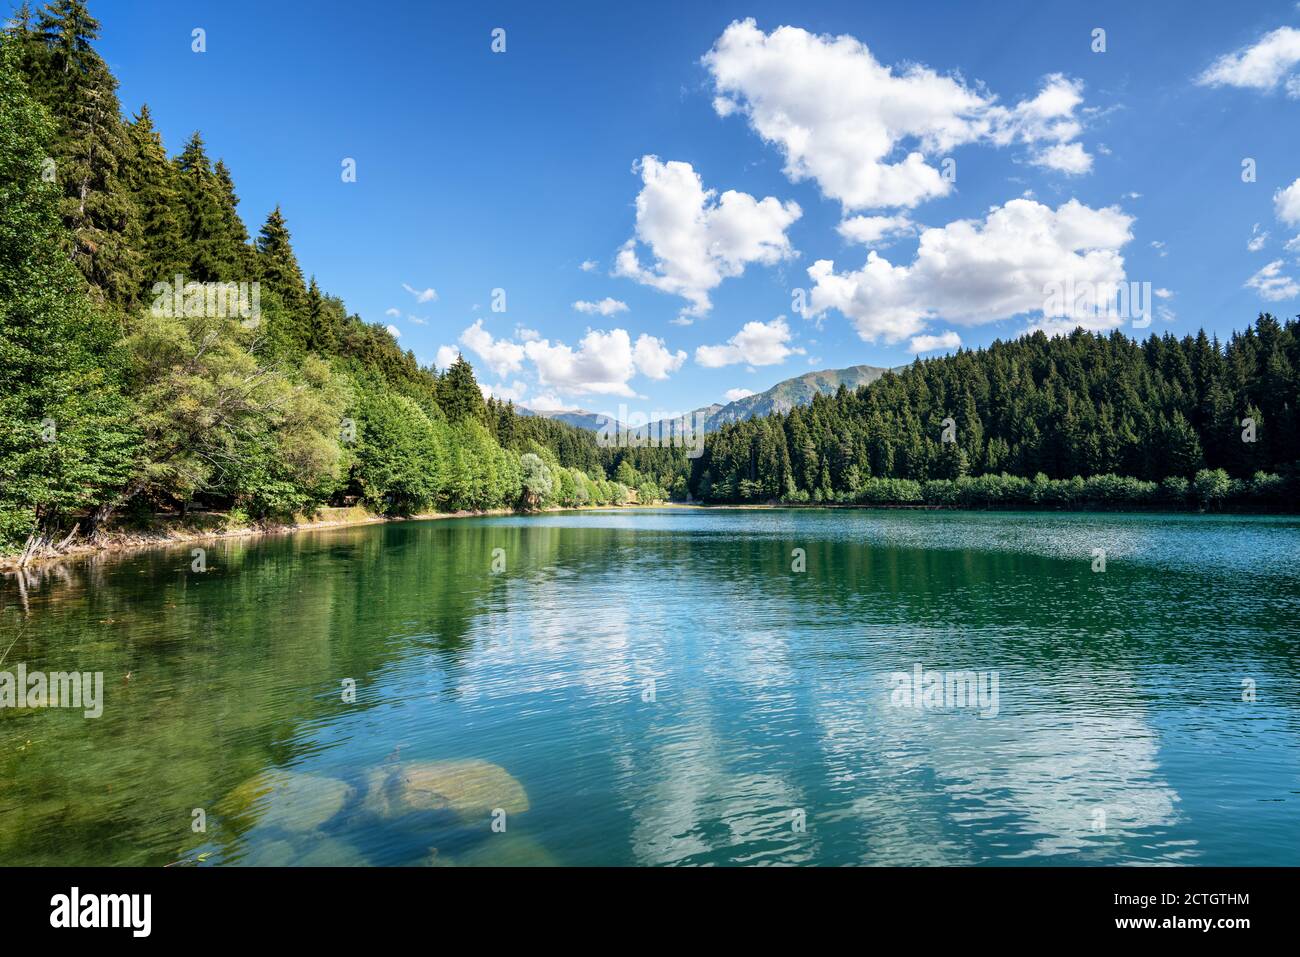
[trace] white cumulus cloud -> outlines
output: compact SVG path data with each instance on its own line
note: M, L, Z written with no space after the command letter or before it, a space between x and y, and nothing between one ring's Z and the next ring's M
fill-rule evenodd
M1228 86L1265 91L1274 89L1286 78L1286 89L1289 96L1300 97L1300 78L1291 73L1300 62L1300 29L1282 27L1267 34L1254 44L1221 56L1196 79L1198 84L1208 86Z
M1036 164L1077 176L1088 172L1092 169L1092 159L1079 142L1063 144L1056 144L1036 153L1033 160Z
M836 229L845 240L866 245L872 245L894 237L912 232L916 227L906 215L892 216L864 216L860 215L844 219Z
M949 330L937 335L924 334L912 337L910 344L910 350L914 353L921 353L946 349L955 349L961 345L961 338L957 332Z
M418 289L404 282L402 286L408 293L415 297L417 303L425 303L437 300L438 296L436 292L433 288Z
M667 379L669 374L680 369L687 359L687 354L681 350L673 352L668 349L662 340L643 333L637 339L633 349L633 361L638 371L649 378L659 380Z
M483 320L479 319L464 330L459 338L459 342L480 359L497 377L502 378L521 371L525 353L524 346L508 339L494 338L490 332L483 328Z
M1279 189L1274 196L1275 211L1278 219L1285 224L1291 226L1300 225L1300 177L1285 189Z
M540 412L562 411L573 407L569 404L553 392L546 392L534 396L527 404L530 409Z
M1015 142L1028 145L1033 163L1072 173L1083 173L1091 166L1091 157L1074 141L1082 129L1075 112L1082 103L1082 84L1057 73L1047 76L1039 94L1007 109L981 89L913 62L896 68L880 63L865 45L852 36L821 36L785 25L765 35L751 19L732 22L702 59L715 85L714 108L719 115L743 114L755 132L784 153L786 174L793 182L813 178L824 193L850 210L910 206L949 193L953 183L932 163L957 146L982 141L1002 146Z
M579 300L573 303L573 308L579 312L587 314L599 314L603 316L608 316L627 311L629 307L624 302L608 297L596 302Z
M563 392L610 394L630 397L636 394L627 383L638 372L651 378L662 379L686 362L685 352L671 353L661 340L642 333L634 345L628 332L622 328L607 331L589 329L576 350L559 341L553 344L549 339L531 340L522 346L536 368L540 384Z
M635 235L620 248L613 273L688 300L683 316L703 316L711 307L709 293L726 278L740 276L749 263L772 265L795 255L785 231L802 214L799 205L791 201L783 203L771 196L758 200L746 193L728 190L718 196L715 190L704 190L700 177L689 163L676 161L661 162L656 156L646 155L633 167L642 177L643 187L637 197ZM643 267L638 255L638 243L648 247L654 262Z
M1016 199L991 209L984 220L961 220L922 231L915 260L908 265L895 265L872 250L860 271L836 272L832 260L818 260L808 271L815 284L809 305L814 315L833 308L851 319L863 340L895 342L921 333L927 321L940 318L960 324L975 325L1045 310L1049 283L1087 282L1105 286L1124 280L1124 262L1118 250L1131 239L1132 218L1116 207L1093 209L1072 199L1054 210L1033 200Z
M755 394L752 390L741 388L735 388L727 390L724 394L724 397L728 403L737 401Z
M523 402L527 392L527 383L521 380L517 380L510 384L500 383L491 386L480 383L480 390L485 398L493 397L501 401L510 401L517 405Z
M1300 291L1300 287L1295 278L1281 274L1285 262L1279 259L1271 262L1252 275L1244 284L1246 288L1254 289L1263 299L1270 301L1281 301L1295 297Z
M740 331L723 344L701 346L696 349L695 360L699 365L712 368L741 363L757 366L773 365L783 362L790 354L803 354L804 350L791 347L789 343L792 335L784 317L778 317L770 322L751 321L745 324Z

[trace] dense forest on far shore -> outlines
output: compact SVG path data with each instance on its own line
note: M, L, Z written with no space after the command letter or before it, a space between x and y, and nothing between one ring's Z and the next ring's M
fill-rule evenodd
M1050 507L1236 507L1295 510L1300 499L1300 321L1280 322L1267 313L1223 344L1201 332L1195 336L1153 335L1139 344L1118 331L1103 335L1080 331L1052 339L1041 333L971 351L920 361L854 392L845 389L783 414L728 425L709 437L703 455L691 463L689 480L676 488L707 502L761 501L982 506L1031 505Z
M54 0L36 11L24 2L0 36L0 512L0 551L29 554L161 511L220 509L247 521L263 521L356 501L381 514L685 500L713 503L848 503L890 505L1296 509L1300 496L1300 325L1265 315L1223 344L1206 336L1152 336L1139 343L1120 333L1027 337L920 362L859 389L815 398L811 405L722 427L694 460L681 448L602 448L595 434L485 398L463 357L444 370L421 366L383 327L366 323L301 272L283 211L274 208L253 238L240 215L233 174L196 133L169 158L146 105L124 119L113 75L94 48L101 28L82 0Z

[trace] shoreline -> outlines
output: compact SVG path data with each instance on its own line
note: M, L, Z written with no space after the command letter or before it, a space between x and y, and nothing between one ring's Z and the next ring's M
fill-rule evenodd
M572 512L648 508L706 510L855 510L984 512L1020 511L1092 514L1168 514L1172 515L1229 514L1288 517L1295 513L1281 512L1208 512L1196 509L1140 508L1100 508L1036 507L1019 502L1000 507L969 507L935 504L792 503L769 502L739 503L664 502L651 504L560 506L525 511L516 509L424 513L407 516L386 516L372 513L359 506L327 507L320 510L317 518L285 523L232 527L193 528L180 525L136 531L116 530L105 533L97 543L79 542L62 551L33 558L24 568L30 569L67 560L131 554L135 552L203 542L294 534L301 532L404 522L502 516L526 516ZM7 576L21 570L16 555L0 556L0 573ZM219 513L194 513L198 519L224 517Z
M96 543L82 541L54 554L47 554L32 558L24 567L18 564L19 555L0 556L0 574L6 575L72 559L125 555L137 552L203 542L296 534L302 532L405 522L515 515L523 516L563 512L642 507L669 507L666 502L664 506L610 505L542 508L528 511L513 509L492 509L480 511L437 512L406 516L385 516L370 512L359 506L327 507L320 510L321 518L262 525L250 525L227 528L194 528L181 525L133 531L120 529L105 532ZM675 502L671 507L688 507ZM215 513L195 513L201 517Z

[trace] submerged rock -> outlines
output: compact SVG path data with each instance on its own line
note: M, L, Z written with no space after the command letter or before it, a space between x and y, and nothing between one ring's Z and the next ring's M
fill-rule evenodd
M296 851L289 842L282 840L277 840L255 846L239 863L245 866L256 867L282 867L291 864L296 856Z
M478 759L428 762L411 762L372 770L369 777L365 808L382 817L391 818L414 812L450 811L467 823L481 818L486 820L496 808L504 809L508 816L529 810L528 797L522 785L500 766Z
M215 806L218 813L247 823L297 832L314 830L338 813L354 794L354 789L343 781L325 776L272 769L260 773L237 786Z
M437 848L431 848L428 854L422 862L422 866L429 867L452 867L457 866L457 861L450 856L439 852Z
M557 867L562 866L549 850L529 835L508 832L493 833L469 850L458 855L456 862L457 866L474 867Z
M310 843L299 857L293 861L293 866L310 867L363 867L369 863L360 851L352 845L336 839L323 837Z

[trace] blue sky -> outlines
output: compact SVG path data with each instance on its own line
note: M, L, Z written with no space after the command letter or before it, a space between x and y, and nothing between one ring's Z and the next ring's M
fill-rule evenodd
M91 7L104 25L100 48L121 82L122 105L132 113L147 101L172 154L195 128L232 169L251 233L275 204L283 206L303 269L368 321L392 325L421 362L435 362L441 346L463 349L486 386L536 405L681 412L817 368L897 364L956 339L970 348L1054 322L1042 315L1047 282L1151 283L1154 331L1230 333L1264 310L1294 316L1300 287L1300 191L1300 112L1300 10L1294 0L1234 5L1203 3L773 3L436 5L395 0L374 8L327 0L304 6L235 0L183 4L102 0ZM1146 335L1124 316L1085 317L1085 324ZM206 53L192 52L192 29L206 30ZM357 182L342 182L343 159L356 160ZM492 52L493 29L505 29L505 53ZM505 312L492 311L493 289L505 290ZM1095 28L1105 29L1105 52L1093 52ZM1255 182L1243 182L1243 160L1254 160Z

